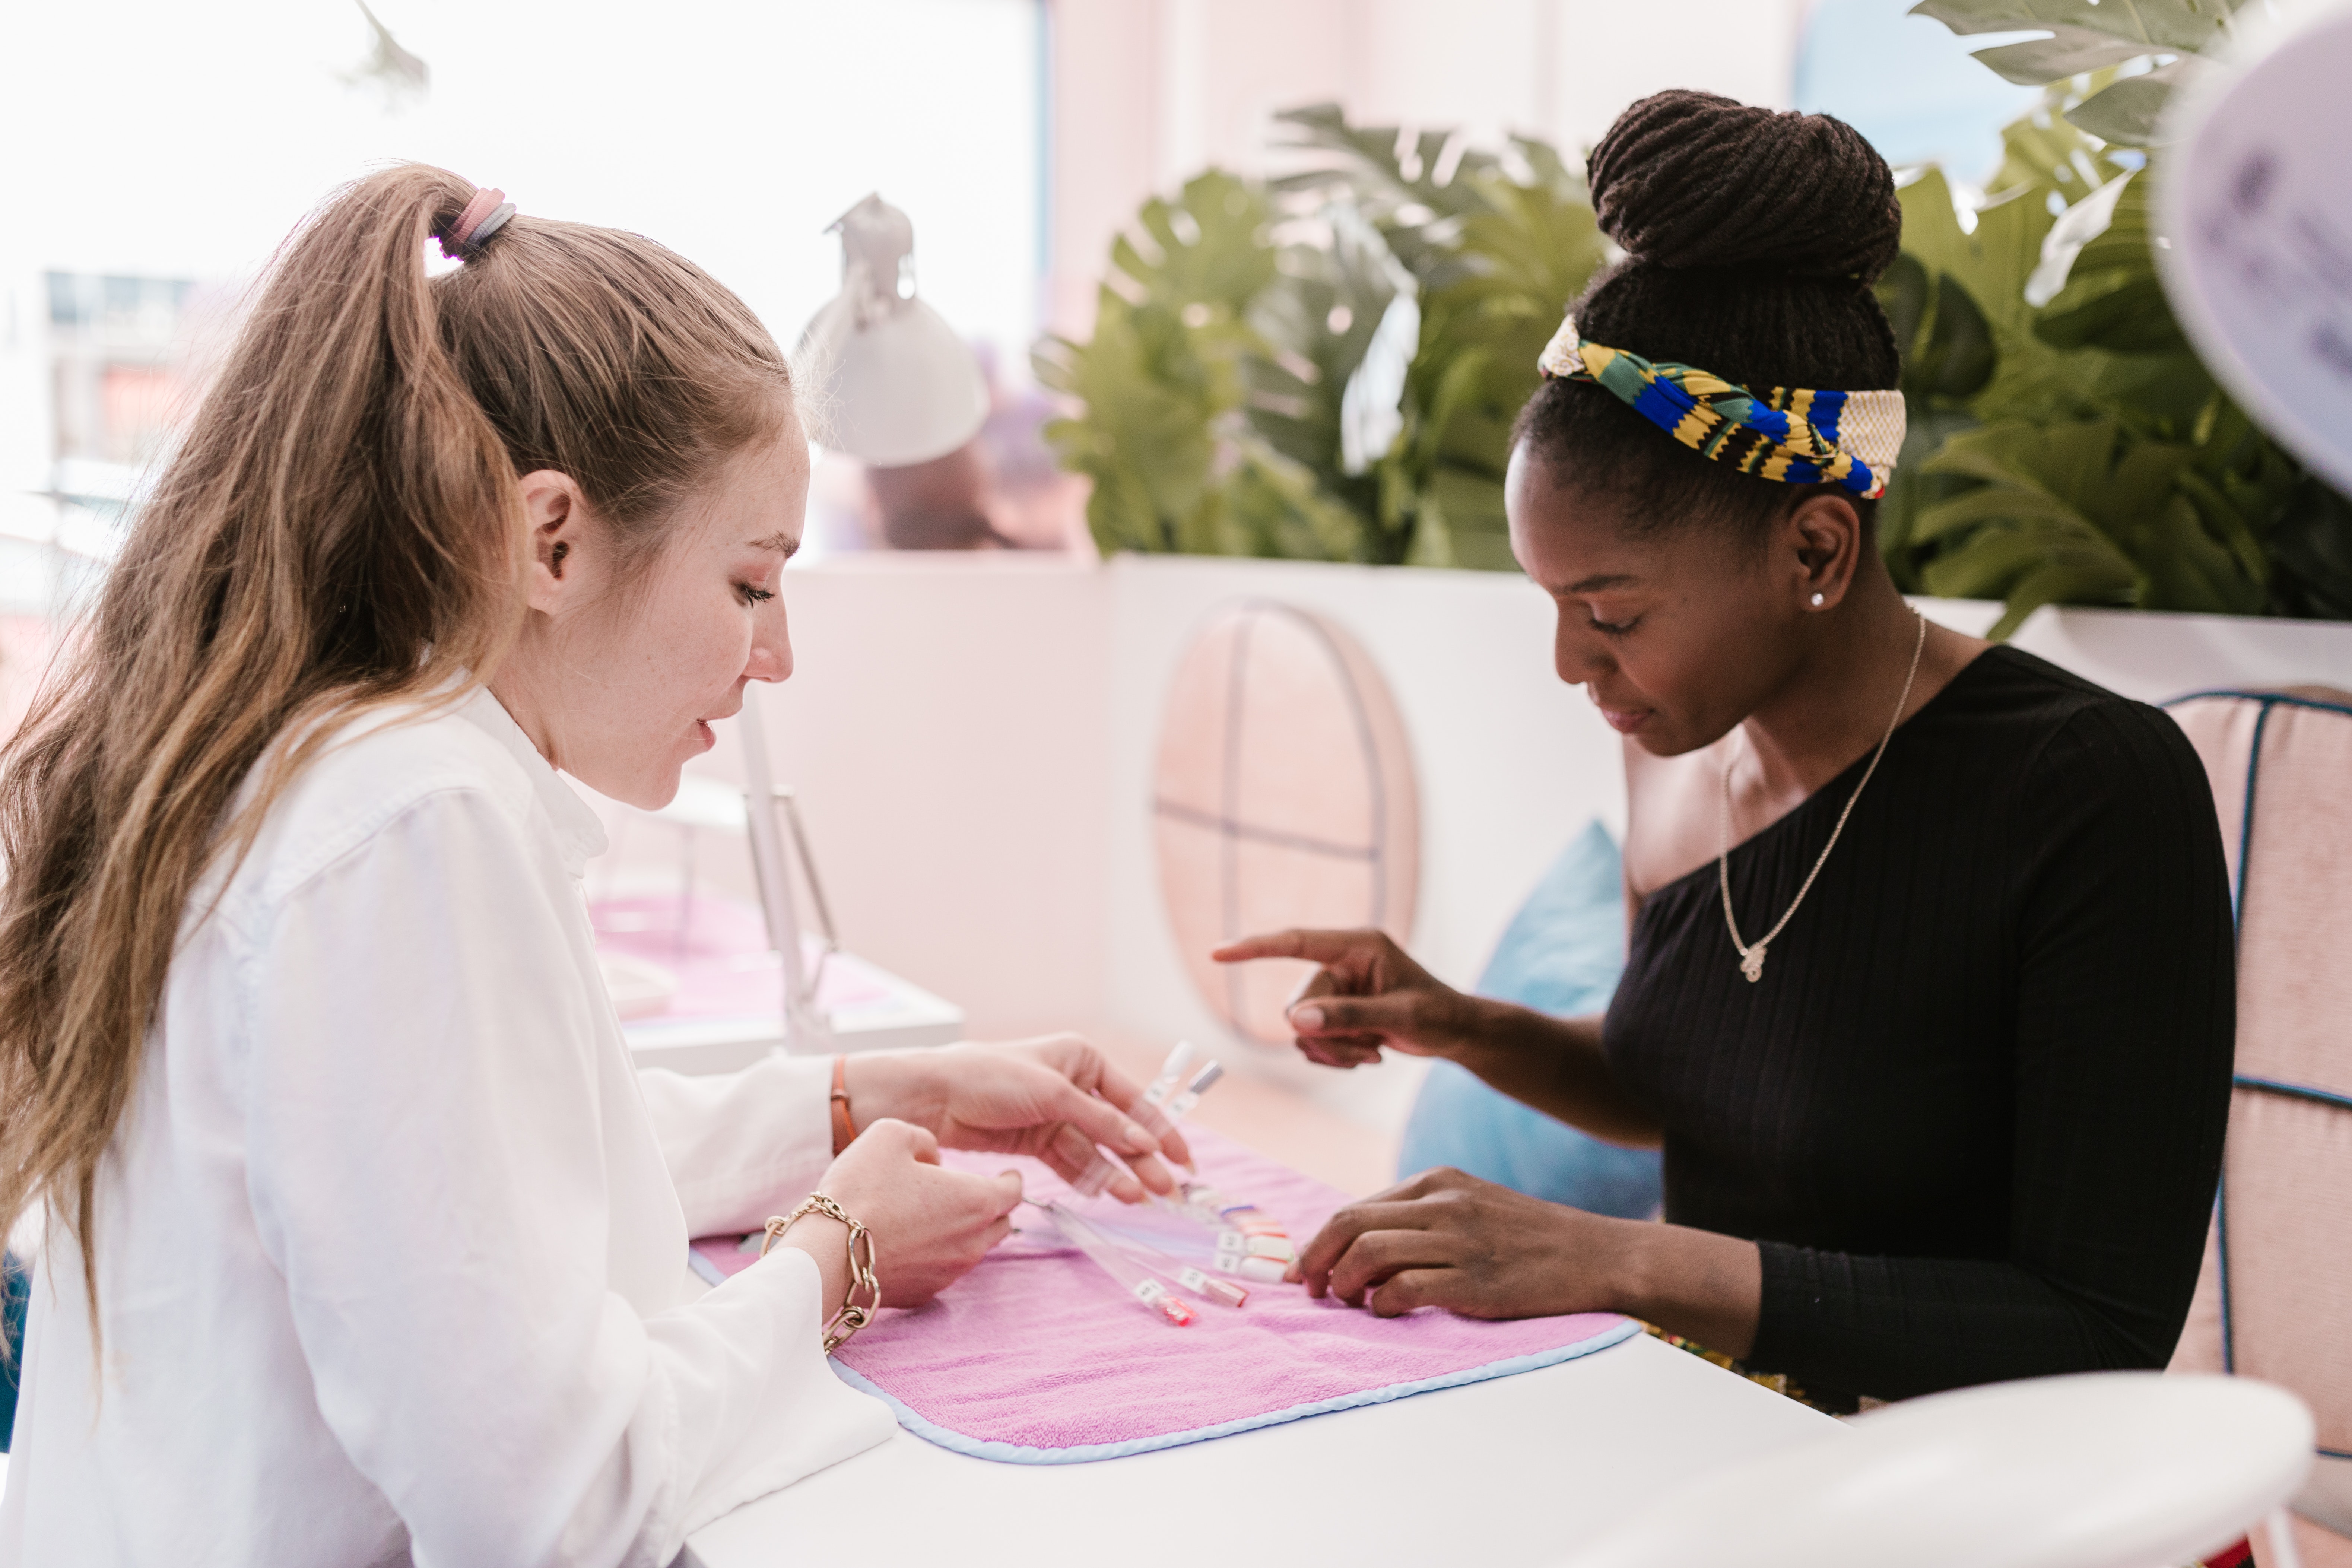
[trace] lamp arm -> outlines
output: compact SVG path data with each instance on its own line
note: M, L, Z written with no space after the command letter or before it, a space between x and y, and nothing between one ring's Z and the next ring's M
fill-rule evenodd
M766 734L756 689L747 686L740 716L746 784L747 827L754 873L771 942L781 962L786 1048L794 1054L822 1054L833 1048L834 1037L828 1016L815 1003L814 986L806 970L789 862L777 819L778 793L773 784Z

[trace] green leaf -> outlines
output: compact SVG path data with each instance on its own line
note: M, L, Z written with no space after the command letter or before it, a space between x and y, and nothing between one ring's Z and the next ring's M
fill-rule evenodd
M1977 426L1975 416L1958 409L1914 408L1906 426L1906 437L1891 482L1877 509L1876 530L1880 549L1898 584L1906 592L1921 591L1920 566L1928 552L1921 548L1916 537L1916 519L1930 507L1969 489L1971 480L1926 471L1926 459L1953 436Z
M1908 14L1930 16L1961 36L2013 31L2078 32L2110 37L2137 46L2142 53L2203 52L2220 46L2229 37L2231 16L2250 0L1921 0ZM2086 68L2077 67L2057 74L2074 74Z
M2107 142L2130 146L2146 146L2155 143L2174 89L2184 83L2198 66L2185 58L2116 81L2066 111L2066 118L2083 130Z
M2037 337L2060 349L2095 347L2116 353L2160 353L2183 349L2187 342L2170 310L2161 282L2152 270L2128 266L2079 273L2046 305L2033 326Z
M2273 571L2270 585L2272 612L2302 616L2352 619L2352 503L2312 476L2304 479L2274 524L2271 548Z
M1988 485L1924 509L1917 521L1913 539L1922 542L1965 531L1990 521L2037 528L2056 534L2088 537L2098 531L2074 506L2046 492L2028 486Z
M1247 554L1350 562L1364 558L1363 524L1358 514L1321 491L1314 471L1260 441L1245 437L1238 445L1239 464L1226 491L1234 517L1248 536Z
M2129 604L2135 602L2136 585L2123 582L2105 560L2088 558L2052 558L2026 572L2009 587L2003 614L1986 633L1992 641L2007 640L2036 609L2052 603L2103 603Z
M1322 482L1340 490L1361 489L1359 500L1369 505L1370 487L1347 484L1338 467L1341 407L1347 384L1360 366L1382 315L1398 291L1396 261L1377 232L1362 222L1339 222L1328 247L1286 247L1279 256L1278 285L1261 293L1248 319L1269 346L1269 353L1249 360L1248 418L1254 429L1286 455L1316 469Z
M2221 614L2252 614L2261 609L2265 589L2260 575L2249 576L2242 562L2207 531L2197 510L2187 496L2175 493L2164 506L2147 519L2137 555L2147 572L2148 586L2141 601L2147 607Z
M2078 26L2054 24L2046 37L1975 51L1972 57L2013 84L2040 86L2057 79L2119 65L2147 54L2146 43Z
M1137 233L1118 236L1111 253L1114 269L1141 289L1137 303L1157 303L1181 310L1195 305L1221 310L1229 318L1238 318L1275 276L1275 256L1264 235L1271 213L1261 192L1236 177L1213 168L1188 182L1174 204L1154 196L1137 214Z
M1922 0L1909 14L1932 16L1960 36L2029 30L2042 36L1975 52L1975 58L2009 80L2028 85L2060 84L2087 75L2094 77L2092 95L2064 110L2074 125L2106 142L2138 146L2153 142L2172 89L2200 67L2200 57L2216 58L2233 37L2232 14L2250 0ZM2156 62L2150 70L2112 81L2096 79L2142 59Z

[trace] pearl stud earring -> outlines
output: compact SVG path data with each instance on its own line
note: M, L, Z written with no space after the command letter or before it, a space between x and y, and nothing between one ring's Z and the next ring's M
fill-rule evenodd
M1811 602L1812 605L1817 608L1822 607L1824 603L1824 594L1817 592L1811 595Z

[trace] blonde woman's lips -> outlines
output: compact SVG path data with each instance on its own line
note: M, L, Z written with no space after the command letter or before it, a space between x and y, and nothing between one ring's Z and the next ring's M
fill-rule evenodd
M1643 709L1616 709L1601 706L1600 710L1606 722L1621 733L1632 733L1639 730L1653 716L1654 710Z
M715 732L709 721L697 719L695 728L701 750L708 751L715 745Z

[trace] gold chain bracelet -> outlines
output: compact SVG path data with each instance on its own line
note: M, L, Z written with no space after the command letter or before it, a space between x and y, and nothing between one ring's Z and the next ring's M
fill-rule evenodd
M825 1326L823 1351L829 1355L872 1321L881 1303L881 1291L876 1267L876 1250L871 1232L827 1194L814 1192L788 1215L767 1219L761 1251L762 1258L797 1220L814 1213L842 1223L849 1231L848 1259L851 1281L842 1308Z

